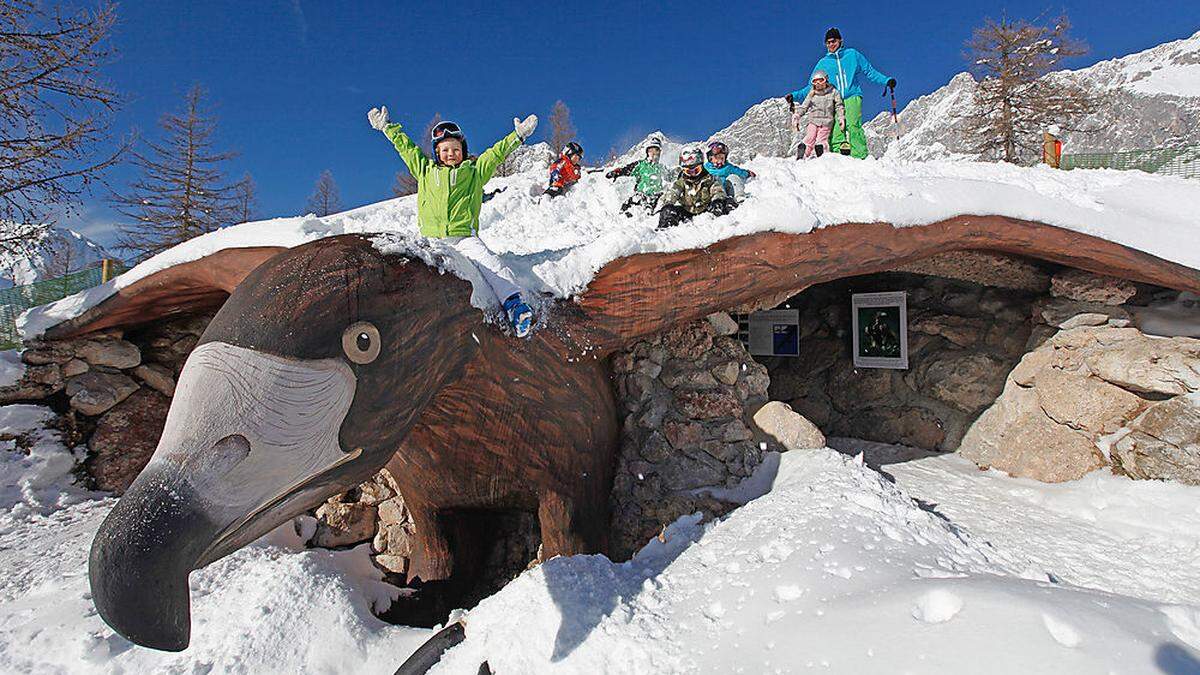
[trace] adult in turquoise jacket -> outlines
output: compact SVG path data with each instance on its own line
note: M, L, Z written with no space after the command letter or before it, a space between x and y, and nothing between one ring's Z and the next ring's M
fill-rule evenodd
M865 158L868 153L865 135L862 126L862 90L860 84L860 76L876 84L895 89L895 79L875 69L865 56L855 49L843 47L842 36L837 28L829 28L825 37L827 52L815 65L813 71L824 70L829 76L830 81L842 96L844 102L846 123L843 128L835 124L831 136L830 148L837 149L848 139L851 155L857 158ZM789 105L803 100L811 88L810 84L788 95Z

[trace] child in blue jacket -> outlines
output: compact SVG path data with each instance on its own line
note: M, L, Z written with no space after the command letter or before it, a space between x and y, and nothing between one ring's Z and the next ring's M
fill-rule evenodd
M707 154L708 161L704 165L705 170L719 180L727 193L735 203L740 203L744 197L744 184L747 179L757 176L754 172L728 162L728 148L724 142L714 141L709 144Z

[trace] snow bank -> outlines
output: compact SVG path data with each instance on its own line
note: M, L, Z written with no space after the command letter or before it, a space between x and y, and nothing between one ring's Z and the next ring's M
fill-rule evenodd
M1018 550L1056 578L1069 583L1152 601L1182 603L1200 607L1200 568L1194 562L1200 544L1200 487L1172 482L1133 480L1103 471L1093 472L1074 482L1051 484L1010 476L998 471L980 471L972 462L953 454L886 466L886 470L913 496L937 505L938 510L957 524L1002 550Z
M627 563L617 565L600 556L557 557L526 573L466 616L467 640L447 653L435 673L473 672L484 659L497 673L604 672L788 672L810 666L835 672L970 672L974 673L1183 672L1200 665L1200 614L1195 607L1166 605L1055 583L1020 557L993 548L934 512L924 510L880 475L831 450L784 453L773 491L718 522L702 527L695 517L681 519Z
M544 177L538 171L493 180L488 187L501 191L483 205L480 236L503 257L525 288L562 299L582 291L601 267L616 258L643 252L669 252L704 246L733 236L769 231L801 233L845 222L889 222L901 227L927 224L959 215L998 215L1043 222L1107 239L1195 268L1200 268L1200 223L1194 218L1194 204L1200 203L1200 182L1128 171L1059 171L1043 167L1025 168L1002 164L943 161L917 163L870 159L863 161L832 155L810 163L762 157L747 164L760 175L747 186L748 201L727 217L698 216L691 224L658 232L654 218L642 214L629 220L619 214L619 206L631 188L627 180L615 185L597 173L586 175L567 197L553 200L531 195L530 188L543 185ZM323 237L347 233L388 233L379 246L389 251L410 252L475 282L461 264L442 262L449 256L444 245L424 241L416 230L414 197L404 197L321 218L310 216L246 223L195 238L146 261L107 284L25 313L17 321L24 337L37 337L53 324L77 316L124 287L155 272L227 248L258 246L295 246ZM486 307L487 292L478 294L476 304Z
M254 544L192 574L192 645L178 655L136 647L111 631L97 615L91 601L87 577L87 557L96 528L117 500L70 485L71 472L79 458L63 447L55 432L41 428L54 414L41 406L16 405L0 407L0 435L23 437L20 448L16 441L0 441L0 580L0 673L204 673L213 671L257 673L342 672L392 672L432 631L389 626L369 613L372 602L385 603L397 589L384 583L369 559L368 544L346 551L305 550L288 524Z

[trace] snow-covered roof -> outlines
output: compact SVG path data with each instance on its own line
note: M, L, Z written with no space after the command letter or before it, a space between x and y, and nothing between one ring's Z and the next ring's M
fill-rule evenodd
M727 217L703 216L672 230L657 231L655 217L641 215L625 219L618 210L631 189L629 180L614 184L597 173L587 175L566 197L552 200L530 194L545 181L540 171L492 180L488 190L502 190L483 205L480 237L505 260L525 289L564 299L582 291L606 262L642 252L667 252L703 247L731 237L767 231L798 233L849 222L886 222L898 227L926 225L959 215L996 215L1046 223L1106 239L1200 270L1200 224L1194 208L1200 201L1200 182L1130 171L1080 170L1066 172L1043 167L1025 168L1002 164L940 161L912 162L870 159L862 161L834 155L807 162L761 157L746 164L759 175L748 183L746 203ZM385 250L410 253L435 264L445 244L424 240L417 232L415 198L403 197L320 218L313 216L273 219L234 226L190 240L145 261L109 283L24 313L17 322L25 339L41 335L48 327L78 316L122 288L159 271L229 248L263 246L292 247L324 237L350 233L390 233L378 241ZM450 271L471 278L451 264Z

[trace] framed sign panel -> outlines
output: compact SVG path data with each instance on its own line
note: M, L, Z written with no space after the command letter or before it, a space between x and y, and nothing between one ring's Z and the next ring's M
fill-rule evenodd
M799 309L778 309L751 313L749 317L749 333L748 348L751 355L770 356L799 356Z
M876 368L908 369L908 359L906 293L902 291L856 294L852 295L853 347L853 362L855 367Z

